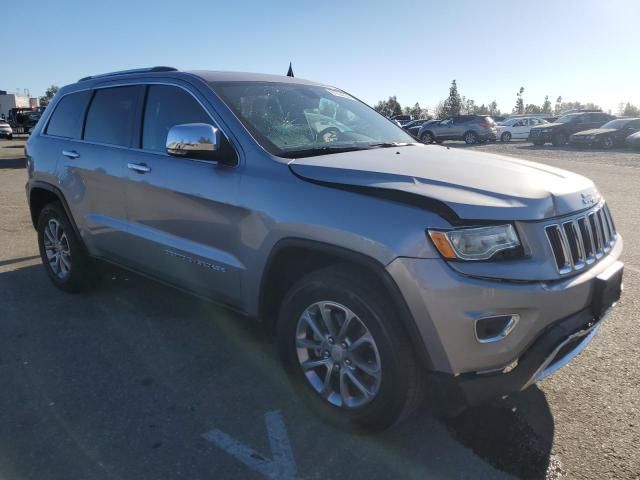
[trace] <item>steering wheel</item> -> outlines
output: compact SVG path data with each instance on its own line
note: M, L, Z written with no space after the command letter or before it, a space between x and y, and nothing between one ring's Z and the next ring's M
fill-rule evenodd
M321 131L317 135L317 141L321 141L325 143L330 143L334 142L338 140L341 132L338 128L334 127L328 127Z

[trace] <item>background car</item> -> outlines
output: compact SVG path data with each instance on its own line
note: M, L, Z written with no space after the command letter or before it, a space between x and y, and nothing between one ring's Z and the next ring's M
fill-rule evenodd
M615 119L615 116L600 112L587 112L583 113L574 113L565 115L559 118L553 123L532 127L529 134L528 140L534 144L540 146L550 141L554 146L561 146L566 144L572 134L585 130L598 128L611 120Z
M492 117L485 115L459 115L423 126L419 133L419 139L424 143L431 143L435 142L439 143L446 140L461 140L468 144L473 144L496 139L496 124Z
M5 138L11 140L13 137L13 131L11 127L7 122L0 120L0 138Z
M498 139L504 142L508 142L513 139L527 139L530 131L532 127L549 123L542 119L533 117L518 117L516 118L511 118L497 124L497 139Z
M420 129L423 124L429 121L429 119L416 119L418 120L413 120L409 122L402 126L402 128L413 136L417 138Z
M640 148L640 132L638 132L631 135L626 138L625 143L629 146L633 148Z
M621 118L610 121L599 128L582 131L571 135L570 142L573 145L579 146L600 147L605 149L609 149L623 144L625 139L634 133L640 131L640 118Z

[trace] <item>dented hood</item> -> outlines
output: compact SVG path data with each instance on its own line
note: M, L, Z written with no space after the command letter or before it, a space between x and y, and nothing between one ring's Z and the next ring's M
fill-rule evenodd
M302 179L343 187L353 186L404 192L442 202L455 212L460 219L487 220L540 220L570 213L587 208L599 201L600 195L592 181L580 175L534 162L463 149L453 149L437 146L415 145L409 146L365 150L294 159L288 164L292 171Z

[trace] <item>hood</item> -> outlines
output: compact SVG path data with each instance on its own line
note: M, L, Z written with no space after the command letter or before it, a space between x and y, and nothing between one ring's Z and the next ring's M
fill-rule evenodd
M617 131L617 129L613 129L607 128L608 129L600 128L596 128L598 129L593 129L582 131L579 132L574 134L574 136L588 136L602 134L608 133L612 133Z
M415 145L396 148L385 148L324 155L292 160L288 165L295 175L303 179L339 187L360 187L407 193L444 203L461 219L474 220L539 220L571 213L588 207L599 200L600 195L592 182L583 176L545 165L509 157L437 146Z

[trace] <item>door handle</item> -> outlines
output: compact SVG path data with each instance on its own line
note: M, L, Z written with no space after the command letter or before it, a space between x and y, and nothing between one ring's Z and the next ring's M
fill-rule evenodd
M151 171L151 168L146 165L147 164L128 163L128 169L129 169L142 174L147 173Z
M73 150L63 150L62 153L65 156L70 159L75 159L80 157L80 154Z

